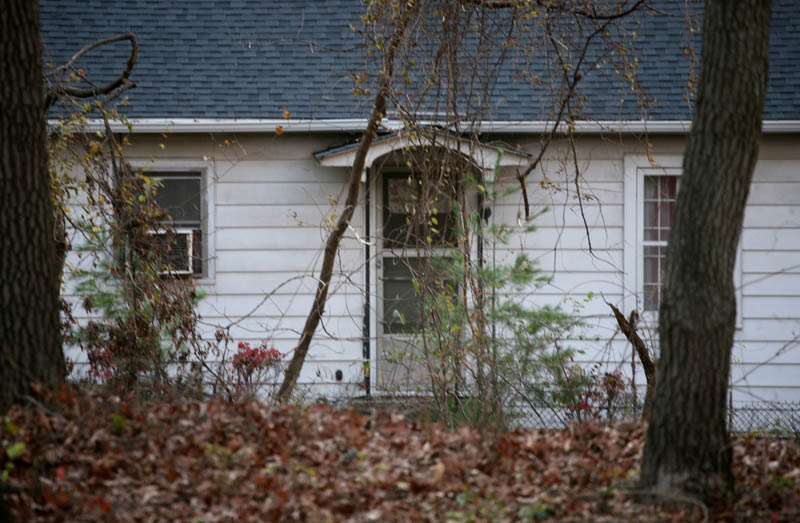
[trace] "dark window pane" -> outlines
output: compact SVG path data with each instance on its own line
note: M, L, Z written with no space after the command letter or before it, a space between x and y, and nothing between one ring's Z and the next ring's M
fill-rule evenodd
M204 247L202 205L203 200L201 172L148 172L147 176L160 182L159 187L155 189L154 199L156 204L167 212L169 219L164 220L165 226L175 228L175 234L168 235L160 234L154 235L154 242L164 262L165 270L167 266L172 272L178 271L200 277L204 275ZM187 250L191 242L191 253Z
M202 218L201 211L201 185L199 176L190 178L163 176L159 174L152 177L161 179L161 186L157 189L155 200L159 207L167 211L175 224L199 224Z
M202 277L204 264L203 263L203 235L201 229L194 229L192 232L192 263L193 275L197 277Z
M413 237L407 223L408 216L404 214L392 214L385 210L384 215L384 242L386 246L391 248L400 247L414 244Z
M645 311L657 311L659 307L659 285L644 285L644 302L643 306Z
M451 245L455 242L457 229L452 197L444 190L440 191L435 187L428 187L426 193L422 195L422 188L417 180L406 175L390 175L385 176L384 193L383 226L384 245L388 248L397 248L422 244L429 244L435 246Z
M661 182L662 190L661 198L666 199L675 200L677 193L677 176L661 176L662 184Z
M659 265L657 257L651 257L645 256L644 261L644 283L659 283Z
M455 243L457 229L453 212L445 214L439 213L430 215L392 214L384 211L384 243L387 248L398 248L406 246L414 246L418 243L438 246L451 245ZM431 218L435 218L436 224Z
M670 228L674 211L674 202L670 201L665 201L660 204L660 226L663 228Z
M417 329L419 321L419 300L413 284L410 266L416 266L418 262L414 259L404 260L399 258L389 257L383 257L383 296L384 300L383 313L384 333L410 333Z
M658 256L659 251L659 247L657 246L645 246L644 249L644 255L647 257L654 257Z
M390 214L407 214L411 212L414 207L414 181L410 178L396 177L392 176L386 178L387 194L386 208Z
M405 259L394 257L383 257L383 273L384 279L396 280L394 279L411 280L411 272L410 267L416 268L418 264L417 260L413 258Z
M658 197L658 188L657 183L655 177L645 176L644 181L644 196L645 200L656 200Z
M409 258L383 257L383 313L384 333L391 334L411 333L420 329L420 298L413 281L423 282L432 292L454 294L457 287L456 282L446 279L440 270L431 265L431 261L424 258Z
M419 323L419 301L411 280L404 281L384 281L384 333L409 333L418 329Z
M658 224L658 202L644 202L644 227L656 227Z

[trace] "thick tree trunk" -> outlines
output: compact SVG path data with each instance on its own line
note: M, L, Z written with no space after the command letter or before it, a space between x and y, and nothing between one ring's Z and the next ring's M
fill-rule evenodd
M748 192L757 155L767 78L770 0L708 0L704 17L701 81L696 109L683 164L683 173L667 255L664 291L660 307L659 331L661 352L659 374L643 457L641 487L661 494L707 498L732 487L731 450L726 425L726 401L736 310L733 271Z
M54 238L55 224L47 161L44 89L42 78L42 51L39 25L38 2L34 0L8 0L4 5L0 25L0 412L5 411L11 403L32 392L31 385L37 383L46 387L57 386L64 378L66 369L60 337L56 244Z

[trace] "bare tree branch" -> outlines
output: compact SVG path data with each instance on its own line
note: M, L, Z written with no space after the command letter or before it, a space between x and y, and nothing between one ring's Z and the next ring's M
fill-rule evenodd
M656 380L656 367L644 342L638 334L636 330L636 322L638 315L634 309L631 314L630 320L626 319L619 309L612 304L606 301L606 303L612 310L619 326L622 332L634 347L638 355L644 369L647 384L644 408L643 407L642 419L646 421L649 417Z
M137 86L129 78L138 56L138 43L133 32L119 35L99 40L87 45L74 54L68 62L54 69L52 73L55 83L46 90L45 106L48 110L60 97L69 96L79 98L85 98L109 94L112 99L129 88ZM131 47L131 52L124 69L116 79L102 86L95 86L84 88L69 86L62 81L62 76L67 70L72 70L78 59L92 50L101 46L123 40L129 40ZM83 75L79 73L84 80L88 81Z
M473 4L488 9L498 9L521 8L533 6L549 10L552 10L584 17L590 20L612 21L626 16L632 13L644 5L649 0L638 0L630 7L626 9L619 9L613 12L606 13L598 12L594 4L589 4L589 9L583 9L573 6L567 1L537 0L533 2L517 0L463 0L464 3Z
M579 59L572 75L570 76L557 42L555 40L549 27L547 31L562 70L563 80L567 87L567 93L560 102L559 110L551 130L544 142L537 156L525 170L523 173L516 175L524 189L525 181L527 177L540 163L553 140L564 117L564 113L576 91L577 86L583 77L580 71L582 65L585 59L592 40L606 29L608 22L598 26L592 34L586 39ZM525 215L526 221L530 219L530 211L529 204L526 197L525 206Z
M283 381L275 399L277 403L284 403L288 401L294 389L315 332L323 315L334 265L340 242L352 219L358 200L362 173L364 169L367 154L374 138L377 134L378 127L386 112L386 99L390 95L394 70L394 61L397 50L405 36L407 28L414 14L418 9L419 2L408 2L403 14L394 29L384 59L384 65L379 86L368 123L363 135L351 170L345 207L337 222L336 226L327 239L316 295L291 361L286 370Z

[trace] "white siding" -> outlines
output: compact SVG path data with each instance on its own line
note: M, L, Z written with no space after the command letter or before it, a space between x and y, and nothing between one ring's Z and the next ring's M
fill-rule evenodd
M222 138L209 142L206 136L170 136L165 152L160 151L159 138L138 135L135 140L132 156L137 164L147 164L151 155L157 156L154 168L202 165L206 169L208 188L206 196L209 231L213 237L213 271L199 283L205 296L198 306L202 339L213 342L217 329L224 328L234 341L228 346L228 358L240 340L258 344L266 339L284 353L293 350L313 301L327 230L341 212L347 170L322 168L313 158L313 152L331 145L324 139L247 136L224 150L218 145ZM335 383L336 370L343 370L344 382L363 383L362 336L364 251L358 237L363 235L363 204L357 210L350 230L346 233L336 264L325 316L313 340L299 385ZM70 358L84 362L86 356L70 348ZM81 322L89 317L77 306L74 311ZM78 258L72 253L69 260L75 264Z
M293 148L269 147L265 158L243 160L226 166L216 182L216 272L213 284L206 288L208 296L200 306L204 321L210 324L223 326L248 314L247 318L229 330L235 340L257 342L267 339L283 352L291 352L296 344L313 300L322 259L322 249L332 224L342 211L347 170L322 168L312 157L312 153L324 147L323 143L307 140L294 140ZM354 216L352 228L345 236L336 265L325 316L314 338L299 384L335 383L335 370L342 370L345 382L361 382L362 353L363 275L364 253L355 231L363 237L363 211L360 207ZM209 328L206 336L213 337L213 328Z
M736 401L800 401L800 159L796 150L788 154L778 154L762 148L761 159L756 166L756 172L749 196L742 239L742 298L743 328L737 332L732 369L732 379Z
M623 309L623 297L632 297L637 290L625 276L625 228L637 224L626 222L625 205L639 205L635 202L624 202L624 153L643 154L640 150L609 146L600 153L596 143L586 140L580 152L585 181L580 193L596 195L598 200L584 200L582 215L572 183L561 182L541 185L542 176L532 177L528 183L533 213L549 207L534 223L539 229L522 237L515 237L497 260L510 259L515 252L524 251L539 261L541 269L553 274L553 282L533 292L529 301L540 304L561 304L566 311L575 308L588 326L565 343L582 351L576 358L588 364L601 363L630 375L631 349L619 332L604 299ZM741 325L736 329L732 376L734 401L781 400L797 401L800 397L800 230L800 154L797 149L784 143L770 144L768 136L757 167L746 212L741 249ZM518 192L500 201L495 218L510 223L518 222L522 198ZM680 161L682 143L679 139L654 140L664 153ZM652 347L656 345L654 323L646 334ZM642 385L645 376L639 367L636 381ZM588 252L590 238L593 254Z
M518 253L524 253L537 262L544 273L552 278L550 282L531 292L524 302L531 305L556 305L578 317L584 324L563 341L563 346L575 349L575 361L590 367L597 363L606 368L619 369L624 375L630 375L631 350L628 344L616 330L616 324L604 299L619 306L624 293L623 269L624 265L624 196L622 149L610 154L597 155L598 148L580 149L583 176L579 187L581 201L575 186L573 172L555 172L563 166L556 162L544 163L548 173L546 181L541 172L532 173L527 185L535 231L512 235L508 245L498 247L492 258L498 264L511 262ZM523 198L518 190L497 202L491 219L496 223L521 224ZM519 183L511 176L501 177L505 187L514 188ZM644 383L644 372L639 368L636 381Z
M329 222L340 212L348 170L322 167L312 158L313 152L347 141L348 137L322 134L315 136L246 136L225 154L219 154L219 141L192 135L172 137L165 153L158 148L159 137L138 137L133 151L144 159L156 153L175 165L183 161L202 162L204 157L217 158L207 163L212 195L213 272L202 286L206 294L198 309L204 321L204 337L212 340L215 329L250 315L230 330L236 340L258 342L269 338L280 351L291 352L312 302ZM577 358L587 363L600 362L630 374L631 349L619 333L604 299L622 308L637 291L629 283L626 237L631 204L626 198L625 154L644 153L640 145L610 145L592 137L579 142L579 163L584 171L581 185L582 209L570 174L556 161L545 162L546 181L540 169L527 180L533 214L545 211L535 219L536 231L513 235L509 244L486 249L485 256L501 264L523 251L536 260L553 281L530 293L530 303L556 305L575 311L587 324L566 343L582 351ZM792 140L774 140L765 136L747 209L741 247L742 323L736 334L732 379L736 401L758 399L800 400L800 241L800 150ZM324 322L325 329L318 329L301 380L302 384L332 384L337 368L351 384L362 383L362 326L364 295L364 196L343 241ZM515 191L494 204L492 221L520 227L522 194ZM683 144L681 138L651 137L657 151L679 157ZM502 172L498 186L515 187L513 172ZM515 139L533 151L539 148L534 138ZM376 228L376 194L373 190L372 227ZM637 383L643 384L643 371L637 370ZM347 391L359 391L355 384Z

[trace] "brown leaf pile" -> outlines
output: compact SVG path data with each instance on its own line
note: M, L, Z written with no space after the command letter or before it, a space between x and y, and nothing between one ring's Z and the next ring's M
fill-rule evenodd
M255 403L194 402L148 405L86 395L65 394L58 412L32 407L13 410L0 429L2 450L22 441L25 450L12 460L5 451L0 459L0 470L13 461L5 486L13 514L18 520L145 521L518 521L546 519L561 521L642 520L728 520L793 521L799 516L800 451L795 440L738 439L734 442L738 493L725 507L684 506L670 512L633 502L643 439L643 426L631 423L612 426L586 424L559 431L530 430L511 432L487 441L471 430L449 431L437 425L409 423L400 416L384 413L367 416L323 406L271 408Z

